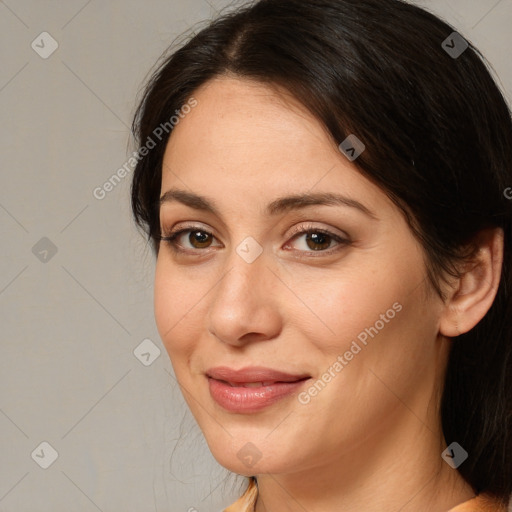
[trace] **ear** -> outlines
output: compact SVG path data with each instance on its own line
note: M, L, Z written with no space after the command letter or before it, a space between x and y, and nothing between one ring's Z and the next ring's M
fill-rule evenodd
M448 337L455 337L472 329L485 315L490 308L496 296L500 281L504 248L504 234L501 228L482 230L475 240L478 250L474 258L464 266L462 276L450 283L445 304L440 320L439 332Z

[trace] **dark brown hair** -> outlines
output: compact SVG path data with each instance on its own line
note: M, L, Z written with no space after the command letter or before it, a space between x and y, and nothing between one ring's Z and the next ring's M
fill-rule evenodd
M469 332L453 338L440 410L445 440L458 442L470 455L458 470L477 493L488 492L506 501L512 491L512 396L511 223L512 203L503 193L512 183L512 122L509 108L478 50L471 44L459 55L451 54L443 43L455 29L429 12L399 0L259 0L219 17L166 57L148 83L132 124L135 137L140 146L187 101L198 87L214 77L227 74L285 88L323 124L337 144L354 133L367 147L355 162L360 172L373 181L401 208L413 232L424 248L427 270L433 288L440 294L439 282L445 274L456 275L456 262L471 255L471 242L483 228L502 227L505 235L505 252L501 280L496 299L485 317ZM171 130L144 156L139 158L132 181L132 207L137 224L144 229L158 253L160 234L158 211L163 153Z

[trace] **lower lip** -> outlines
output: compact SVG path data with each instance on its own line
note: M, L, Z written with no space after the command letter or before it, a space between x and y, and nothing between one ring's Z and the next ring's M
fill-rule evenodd
M238 413L249 413L256 412L265 408L285 397L293 393L303 386L309 379L293 382L278 382L267 386L255 387L233 387L225 382L208 377L210 393L215 402L228 411Z

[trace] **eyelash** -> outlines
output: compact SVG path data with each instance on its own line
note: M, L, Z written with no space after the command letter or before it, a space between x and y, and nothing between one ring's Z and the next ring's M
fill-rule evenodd
M294 229L290 236L290 241L298 237L298 235L314 234L322 234L327 236L339 244L331 249L312 251L305 251L297 250L297 252L301 252L312 256L316 253L322 255L330 255L351 243L349 239L343 238L328 230L315 227L311 225L306 225ZM200 226L191 225L185 228L167 233L165 232L158 239L164 242L176 253L194 254L196 251L203 252L211 248L201 249L179 249L180 245L176 241L182 234L197 231L215 238L213 234Z

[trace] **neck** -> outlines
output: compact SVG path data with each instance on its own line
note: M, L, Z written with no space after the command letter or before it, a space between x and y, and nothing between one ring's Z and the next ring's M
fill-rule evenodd
M318 512L328 510L343 512L360 512L363 503L365 512L380 512L384 510L394 510L402 512L444 512L474 497L475 493L455 469L451 468L440 456L446 446L439 424L432 430L407 408L403 407L398 414L400 418L388 418L386 427L337 458L327 454L318 462L297 472L282 474L263 474L258 476L258 499L255 512Z

